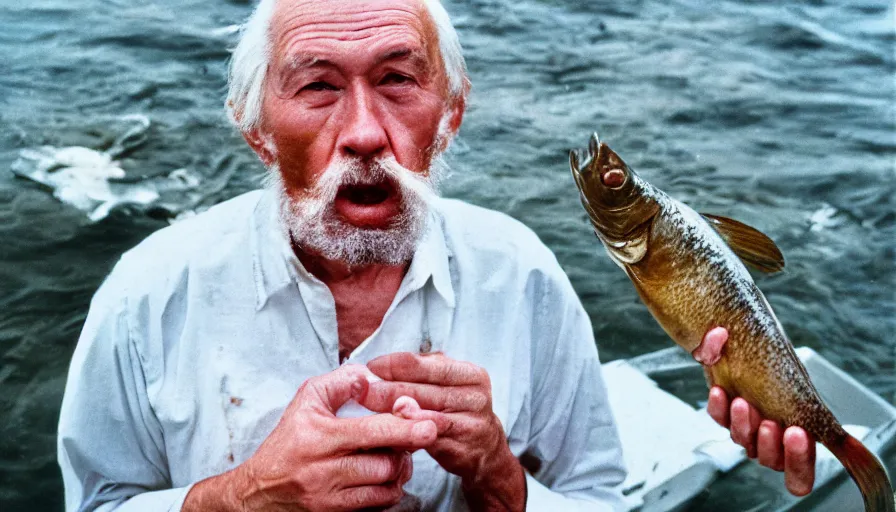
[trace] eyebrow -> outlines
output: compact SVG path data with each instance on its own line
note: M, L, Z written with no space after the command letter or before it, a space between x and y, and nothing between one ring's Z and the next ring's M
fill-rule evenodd
M375 61L375 66L379 66L386 62L394 60L408 60L413 66L418 68L421 70L425 70L429 68L429 62L422 50L404 47L391 50L379 56Z
M285 70L294 71L318 67L334 67L335 65L331 61L308 55L298 54L286 60L283 67Z
M423 51L419 49L414 49L406 47L399 47L401 48L392 49L378 56L374 61L374 67L380 66L386 62L400 60L407 60L416 68L422 71L426 71L430 68L430 64ZM309 69L327 67L337 67L336 64L329 60L306 54L297 54L287 60L284 64L283 69L289 73Z

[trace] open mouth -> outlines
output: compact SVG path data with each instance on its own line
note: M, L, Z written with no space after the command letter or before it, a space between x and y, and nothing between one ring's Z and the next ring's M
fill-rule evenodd
M375 183L359 183L343 185L337 193L334 204L336 213L345 221L353 225L374 228L382 228L389 225L401 210L401 198L397 186L388 178Z
M393 192L392 187L386 183L380 184L363 184L343 186L338 192L337 197L342 198L359 205L375 205L386 201Z

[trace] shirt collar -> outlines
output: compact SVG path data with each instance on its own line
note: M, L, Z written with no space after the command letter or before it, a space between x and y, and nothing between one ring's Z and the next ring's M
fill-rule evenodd
M279 220L279 207L276 195L265 189L253 213L250 239L256 294L256 310L262 309L272 295L289 286L298 279L314 279L304 268L295 255ZM446 241L441 215L431 206L426 227L417 247L408 272L401 284L408 292L423 288L431 277L436 290L450 307L455 307L455 294L453 288L450 267L451 254Z
M455 295L453 287L450 267L452 254L447 244L441 215L437 211L434 203L430 208L426 226L417 247L408 272L404 280L410 291L422 288L431 279L436 290L442 297L449 307L455 307Z

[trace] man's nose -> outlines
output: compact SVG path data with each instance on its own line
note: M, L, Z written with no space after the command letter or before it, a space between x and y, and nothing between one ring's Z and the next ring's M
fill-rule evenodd
M369 157L374 157L384 152L388 145L388 136L375 104L372 92L363 87L359 87L355 90L349 107L348 122L341 134L340 150L348 156Z

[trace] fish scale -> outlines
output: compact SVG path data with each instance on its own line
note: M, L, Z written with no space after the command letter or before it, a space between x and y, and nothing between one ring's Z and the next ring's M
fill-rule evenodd
M827 447L843 464L861 490L867 512L896 512L891 482L879 460L840 425L820 397L769 304L741 260L769 272L783 269L783 256L771 240L753 228L733 220L715 216L703 216L644 181L595 135L590 141L588 155L571 151L570 165L582 201L596 233L613 260L628 274L643 302L670 337L689 352L697 350L708 330L723 325L730 334L717 362L705 368L708 384L722 386L730 397L743 397L766 418L777 422L783 427L800 426Z

